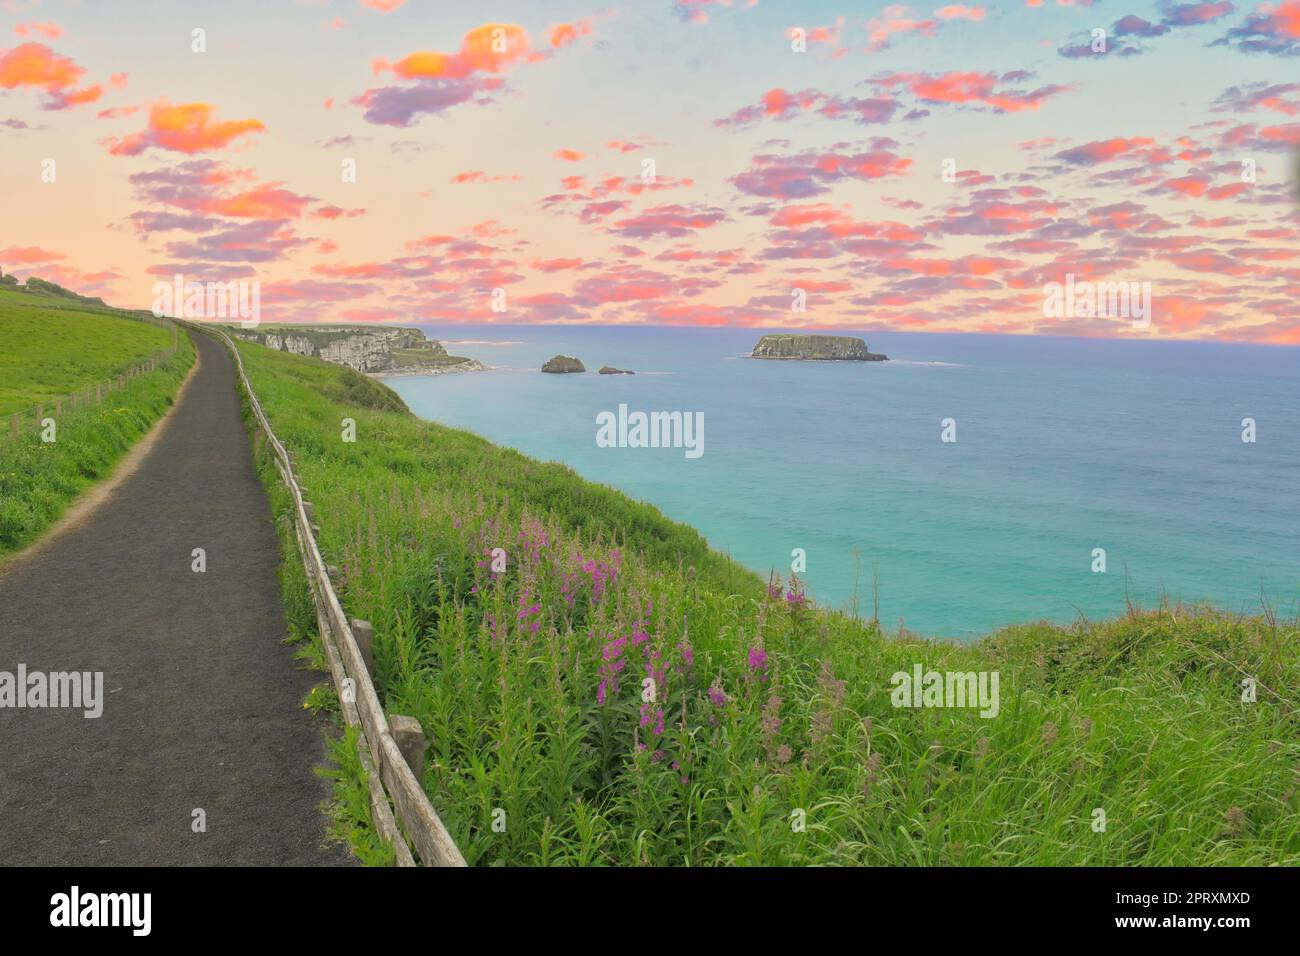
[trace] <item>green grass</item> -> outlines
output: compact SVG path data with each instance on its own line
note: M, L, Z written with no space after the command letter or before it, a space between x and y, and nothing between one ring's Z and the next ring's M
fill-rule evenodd
M1205 608L1161 607L1102 622L1013 626L970 645L927 641L799 602L797 580L777 589L713 551L695 531L613 490L462 432L419 421L383 386L336 366L241 343L250 378L316 507L326 561L341 568L337 584L347 612L375 624L376 683L388 710L417 717L432 740L424 785L470 864L665 865L1241 865L1300 864L1300 629L1295 621L1233 617ZM938 671L998 671L1001 712L990 720L967 708L894 708L890 675L917 665ZM358 779L344 767L338 785L355 843L368 828ZM1241 701L1244 675L1259 681L1258 701ZM494 548L508 555L504 574L491 571ZM650 674L656 702L642 704L642 680ZM258 466L272 488L279 480L265 456ZM356 442L341 439L345 418L356 420ZM287 511L287 495L274 495L278 514Z
M161 362L154 371L128 379L123 388L105 393L102 404L69 408L56 416L51 402L43 413L56 421L52 441L44 442L30 419L16 442L8 435L8 420L0 421L0 559L32 542L90 485L108 475L116 463L168 409L194 359L193 345L185 334L180 336L178 355ZM74 302L63 308L45 298L0 290L0 393L17 406L45 402L112 375L171 345L171 332L112 310L101 309Z
M390 350L390 354L395 364L401 366L422 367L427 366L438 367L459 365L469 361L466 357L447 354L430 349L406 349L396 348Z
M78 302L4 289L0 291L0 418L60 399L86 385L106 381L128 368L172 346L171 330L124 314Z

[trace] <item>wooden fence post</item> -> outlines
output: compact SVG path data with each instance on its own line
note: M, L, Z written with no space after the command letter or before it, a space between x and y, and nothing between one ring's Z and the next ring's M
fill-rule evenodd
M310 502L304 500L303 505L308 521L311 532L315 536L319 536L320 532L320 527L316 520L314 505Z
M95 386L96 405L102 404L102 390L101 386L98 382Z
M370 622L360 619L353 619L351 623L353 634L359 649L368 673L373 677L374 671L373 639L373 628Z
M388 719L393 737L417 781L423 783L427 742L421 725L415 718L407 716L388 714Z
M11 438L18 439L20 435L20 418L19 414L15 413L11 415L10 426L10 430Z

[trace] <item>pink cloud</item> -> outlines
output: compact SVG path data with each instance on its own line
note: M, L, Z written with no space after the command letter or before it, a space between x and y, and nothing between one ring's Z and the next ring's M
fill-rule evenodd
M216 106L205 103L172 104L164 99L151 105L148 123L144 131L124 137L104 140L111 154L117 156L135 156L151 148L191 154L222 149L240 137L265 130L265 125L255 119L217 121L214 117Z
M699 205L668 204L649 208L643 212L615 222L611 231L626 238L681 237L696 231L709 228L726 220L726 214L719 208Z
M932 104L972 104L986 106L1000 113L1036 110L1051 97L1071 89L1067 85L1051 84L1028 90L1009 89L1007 85L1018 85L1031 78L1031 74L1021 71L1004 73L952 72L941 74L913 73L894 73L875 77L869 82L886 89L906 88L920 101Z
M48 39L59 39L63 33L62 27L58 24L53 22L28 22L15 25L14 32L18 37L37 36L42 36Z
M733 184L742 191L751 195L785 199L808 198L828 192L832 184L847 180L869 180L902 175L912 164L911 160L895 153L899 143L883 136L872 141L868 150L856 153L820 152L813 150L787 156L764 154L755 156L749 169L732 178Z

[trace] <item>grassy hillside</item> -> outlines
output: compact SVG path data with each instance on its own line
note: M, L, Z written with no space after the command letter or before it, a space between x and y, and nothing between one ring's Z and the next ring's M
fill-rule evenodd
M1298 623L1230 617L1208 609L1164 607L1106 622L1014 627L967 646L885 634L874 624L813 608L796 580L765 582L710 550L698 533L623 495L459 431L418 421L388 389L338 367L241 343L250 377L316 506L323 548L349 612L376 625L376 682L389 710L418 717L432 741L424 785L468 860L477 864L972 864L1300 864L1300 664ZM999 673L1000 710L988 719L972 708L893 706L891 676L922 670ZM291 619L305 633L315 626L295 553L288 552L285 576ZM355 841L366 843L365 801L345 773L339 788ZM282 516L288 500L266 458L258 464ZM1257 680L1258 700L1242 701L1244 676ZM356 442L343 441L343 419L355 419ZM505 571L493 569L495 548L506 554Z
M89 484L108 475L121 456L144 435L170 405L194 357L192 342L182 334L179 355L160 364L155 371L129 379L124 388L107 393L102 404L65 409L56 416L52 402L85 386L104 381L172 345L171 331L124 313L77 299L32 294L0 288L0 559L36 539ZM55 420L54 442L42 441L33 419L24 420L22 436L16 441L9 436L7 414L39 403L45 405L44 415Z
M125 369L171 346L172 336L170 330L107 308L0 288L0 417L63 397L84 385L107 380Z

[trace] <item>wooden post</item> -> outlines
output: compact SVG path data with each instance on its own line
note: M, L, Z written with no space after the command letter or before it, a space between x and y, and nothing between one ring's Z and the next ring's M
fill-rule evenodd
M360 619L352 619L351 624L353 634L359 649L368 674L374 676L373 629L370 622Z
M55 415L56 419L61 417L62 413L62 398L55 398Z
M95 386L96 405L102 404L102 391L101 384L97 383Z
M38 432L41 427L44 416L43 413L43 408L41 405L37 405L35 411L35 416L36 428Z
M423 783L427 742L421 725L414 717L389 714L388 719L393 737L417 781Z
M11 414L10 427L11 438L18 439L20 435L20 417L18 413Z

